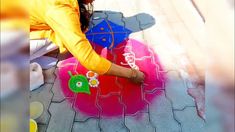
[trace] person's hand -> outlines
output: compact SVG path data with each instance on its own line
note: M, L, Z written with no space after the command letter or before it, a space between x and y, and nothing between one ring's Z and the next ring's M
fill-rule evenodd
M120 66L116 64L112 63L112 64L108 72L104 74L107 75L111 75L119 77L122 77L130 79L133 83L140 84L144 82L145 76L143 72L133 69L124 67L122 66Z
M145 76L143 72L136 70L132 69L132 73L130 79L131 81L137 84L140 84L144 82Z

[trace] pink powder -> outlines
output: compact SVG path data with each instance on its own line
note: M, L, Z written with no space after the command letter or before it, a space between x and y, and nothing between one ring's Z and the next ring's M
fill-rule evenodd
M147 102L151 102L152 100L157 98L162 92L154 92L157 94L147 94L147 97L145 99L145 93L153 92L159 89L163 89L163 83L165 79L165 75L162 73L163 69L157 57L148 46L138 41L130 39L118 45L115 49L109 50L105 49L98 45L92 44L97 53L108 59L114 63L128 67L124 54L129 52L128 61L136 65L139 69L145 73L146 78L142 87L139 85L134 84L127 79L110 76L99 76L98 79L100 83L98 88L91 88L91 95L85 94L75 94L70 90L68 86L68 82L70 78L68 71L72 71L73 75L80 74L86 75L88 71L73 57L63 61L59 67L59 77L61 81L61 89L65 97L77 97L74 106L75 110L79 110L79 111L91 116L97 116L100 114L103 116L119 116L123 114L134 114L139 111L143 110L147 106ZM71 99L69 102L72 103Z

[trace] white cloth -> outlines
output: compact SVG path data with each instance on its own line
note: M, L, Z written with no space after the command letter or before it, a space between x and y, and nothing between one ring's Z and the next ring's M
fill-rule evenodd
M54 50L58 49L58 46L54 44L50 41L47 39L41 39L39 40L30 40L30 60L33 60L42 56Z
M44 58L42 61L41 57L46 54L52 51L57 49L59 47L57 46L47 39L42 39L38 40L30 40L30 61L34 62L30 64L30 90L32 91L38 88L43 84L44 84L44 79L42 71L42 67L34 60L39 59L42 64L47 66L49 65L44 64L46 63L51 64L51 61L48 62L47 58L44 57ZM43 61L44 59L46 61Z

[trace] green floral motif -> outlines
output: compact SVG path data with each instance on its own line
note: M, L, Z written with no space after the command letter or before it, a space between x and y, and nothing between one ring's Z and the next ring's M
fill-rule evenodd
M86 77L82 75L77 75L73 76L70 70L68 73L70 76L71 77L68 84L71 91L73 91L75 93L82 93L91 94L89 86L89 83Z

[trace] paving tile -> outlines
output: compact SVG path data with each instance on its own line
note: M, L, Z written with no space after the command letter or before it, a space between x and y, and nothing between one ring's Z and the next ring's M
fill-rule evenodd
M126 116L125 119L125 123L128 129L132 132L155 132L155 128L152 126L151 125L149 121L149 117L148 113L139 113L135 116Z
M196 88L192 88L188 89L188 91L189 95L193 97L196 103L197 109L199 116L204 119L206 118L205 115L205 87L201 86L200 86Z
M101 116L100 123L101 131L104 132L128 132L128 130L125 126L124 121L124 117L118 117L102 118Z
M99 107L98 107L96 102L97 98L97 90L92 88L93 89L89 89L91 90L91 94L89 95L80 93L76 94L75 95L75 100L76 100L73 105L73 109L76 111L75 120L76 121L85 121L90 118L98 118L100 113L100 111Z
M215 103L215 99L218 98L219 95L220 97L219 99L221 99L221 92L220 86L216 83L215 82L215 81L210 74L206 79L206 94L205 98L206 96L205 102L206 100L206 130L204 131L209 132L222 132L224 128L223 123L221 123L221 112L219 108L218 110L218 104L216 107ZM228 102L224 103L222 104L225 104L230 103ZM229 114L228 114L226 115L231 115ZM230 108L229 106L228 108Z
M189 59L192 60L193 64L198 68L200 68L204 69L205 65L204 59L205 57L204 52L203 52L201 47L199 46L199 42L195 40L195 39L189 31L185 26L185 24L181 22L177 23L173 23L171 28L171 32L174 32L175 34L174 36L178 35L178 40L180 41L180 45L182 45L187 53ZM198 54L199 53L201 54Z
M194 107L188 107L183 110L181 111L175 111L175 116L177 120L181 123L182 127L182 132L204 132L205 127L205 123L204 120L201 119L197 114L196 108Z
M172 49L174 54L177 50L178 51L177 49L173 50L177 45L179 45L178 41L175 41L175 36L170 36L172 35L167 32L167 28L165 28L165 26L169 28L169 25L168 24L163 22L163 24L160 22L156 22L156 24L151 26L151 28L146 28L148 29L143 30L146 41L150 44L152 44L152 46L156 45L160 45L164 47L168 46L167 48L171 49L171 51ZM169 54L173 54L172 53L168 51Z
M155 5L158 5L159 9L160 9L161 13L165 15L169 21L170 22L176 22L181 21L179 16L178 16L172 1L170 0L157 0L159 1L154 1L154 4L152 3L149 8L151 8Z
M54 83L56 77L54 73L56 69L56 67L53 67L47 70L43 70L44 80L45 83Z
M146 13L141 13L136 16L138 21L139 21L140 25L140 28L143 30L149 28L154 25L155 25L156 22L154 21L156 21L154 17Z
M130 130L128 128L124 127L119 130L115 132L130 132Z
M181 66L177 63L176 63L178 59L178 54L175 52L180 50L180 47L174 45L170 45L163 43L162 43L158 40L160 39L155 39L160 42L158 42L155 43L155 40L151 41L152 40L147 38L145 32L144 34L144 38L148 44L150 48L151 47L153 49L154 53L156 53L164 70L165 71L169 71L176 70L182 67L183 66ZM159 38L159 36L154 36L157 38Z
M157 36L156 28L153 29L152 28L152 26L155 26L159 28L159 22L160 24L159 17L159 16L163 16L162 12L160 8L160 6L155 6L158 5L158 1L147 2L143 1L139 1L135 3L137 4L136 5L138 9L138 12L142 12L138 14L137 15L137 19L139 20L141 29L145 30L146 29L152 29L152 32L153 31L155 30L154 34L147 34L151 36L152 35Z
M173 6L174 4L175 9L175 13L179 15L178 17L181 18L181 22L182 20L186 29L187 27L187 29L193 38L198 41L202 41L198 44L204 44L204 40L206 35L205 33L206 33L204 29L205 24L192 3L192 1L184 1L175 2L177 1L172 1ZM186 8L180 8L182 7L188 7ZM204 46L202 45L201 45L199 46Z
M171 102L165 97L165 93L166 92L162 91L160 96L159 96L152 101L150 102L149 106L150 120L155 127L157 132L180 132L181 128L180 129L180 125L174 118ZM152 95L148 94L145 94L146 98L149 98L147 97ZM152 94L154 94L153 92Z
M123 19L122 21L123 15L123 14L119 12L106 12L106 13L108 17L107 17L109 21L114 22L116 24L123 26L125 25Z
M104 82L105 83L101 83L99 84L100 88L100 92L99 95L102 96L109 96L115 93L118 94L120 93L122 88L121 87L116 80L117 80L117 77L113 76L108 76L110 77L104 76L100 76L99 79L100 82ZM110 84L112 84L112 88L110 88ZM114 82L112 83L107 83L109 82Z
M103 19L107 18L107 16L105 12L106 11L95 11L93 14L92 19L95 20Z
M44 107L44 111L42 115L36 120L38 123L44 124L48 124L48 123L50 116L47 110L48 110L49 106L50 105L53 94L50 91L52 87L52 84L46 84L44 85L38 89L35 89L37 90L31 92L30 95L30 102L32 102L37 101L42 103Z
M131 0L115 0L118 7L120 7L120 9L118 11L122 12L124 15L124 16L129 17L133 16L139 13L139 11L136 5L137 2L133 0L129 1ZM112 6L111 7L112 9Z
M158 29L158 32L163 33L168 36L166 36L166 37L172 40L174 40L174 42L176 42L180 44L180 40L177 37L178 33L177 35L172 28L173 28L173 24L171 23L170 22L166 15L162 14L156 16L154 16L156 24L155 24ZM152 31L156 30L156 27L155 29L151 29Z
M103 3L103 8L104 6L105 10L118 11L120 11L122 7L123 6L121 6L118 4L118 0L111 0L107 1L107 0Z
M158 4L157 6L158 2L155 0L149 0L149 2L141 1L136 2L136 6L139 12L142 12L153 15L156 19L158 17L156 16L162 15L161 8Z
M92 20L92 22L93 26L97 25L103 21L105 19L98 19L96 20Z
M74 119L75 113L72 108L70 104L66 101L64 101L60 103L51 103L49 110L51 114L51 116L50 121L48 125L47 132L67 132L71 131Z
M98 119L92 119L94 118L90 119L85 122L74 122L73 129L72 131L75 132L100 132L100 127L99 129L98 122L99 122Z
M129 37L130 38L137 40L141 42L145 42L144 35L142 31L138 31L140 32L135 32L130 34Z
M93 3L94 7L94 11L96 11L105 10L104 3L107 1L105 0L101 0L97 1L94 1Z
M125 28L126 28L132 31L132 32L136 32L141 31L141 29L139 23L137 19L138 18L134 16L132 17L124 17L123 20L125 24Z
M173 104L173 108L176 109L182 109L187 106L195 106L195 103L192 97L189 96L187 92L188 88L186 86L184 82L180 77L178 72L176 71L171 71L167 73L167 75L168 81L167 79L165 87L166 91L166 96L171 100Z
M46 132L47 126L46 125L42 125L38 124L38 132Z
M123 83L125 82L119 82L124 86L125 86L122 91L122 95L121 99L122 103L125 107L124 106L125 110L125 114L128 115L135 115L137 113L141 112L145 112L147 110L148 106L147 102L143 99L143 90L138 86L137 85L135 86L132 85L132 86L128 84Z
M92 118L98 118L98 116L91 116L83 113L79 111L76 111L75 120L75 121L80 122L84 122L89 119Z
M166 29L162 30L161 28L162 28L160 24L158 23L157 22L154 26L153 24L151 28L148 28L144 30L143 31L145 38L149 45L150 44L154 46L155 45L159 45L161 44L162 46L166 46L174 42L171 41L173 41L173 37L171 38L168 36L166 35L168 35L165 30ZM168 53L170 53L169 50Z
M58 69L56 69L55 74L56 74L56 78L52 88L53 96L52 101L55 102L60 102L64 100L65 98L62 92L61 87L60 81L57 72L58 74Z
M100 113L100 115L105 117L116 116L120 116L124 114L124 106L120 101L120 96L116 95L112 95L104 98L100 97L98 98L98 102L97 102L101 110ZM111 106L113 107L110 107Z

